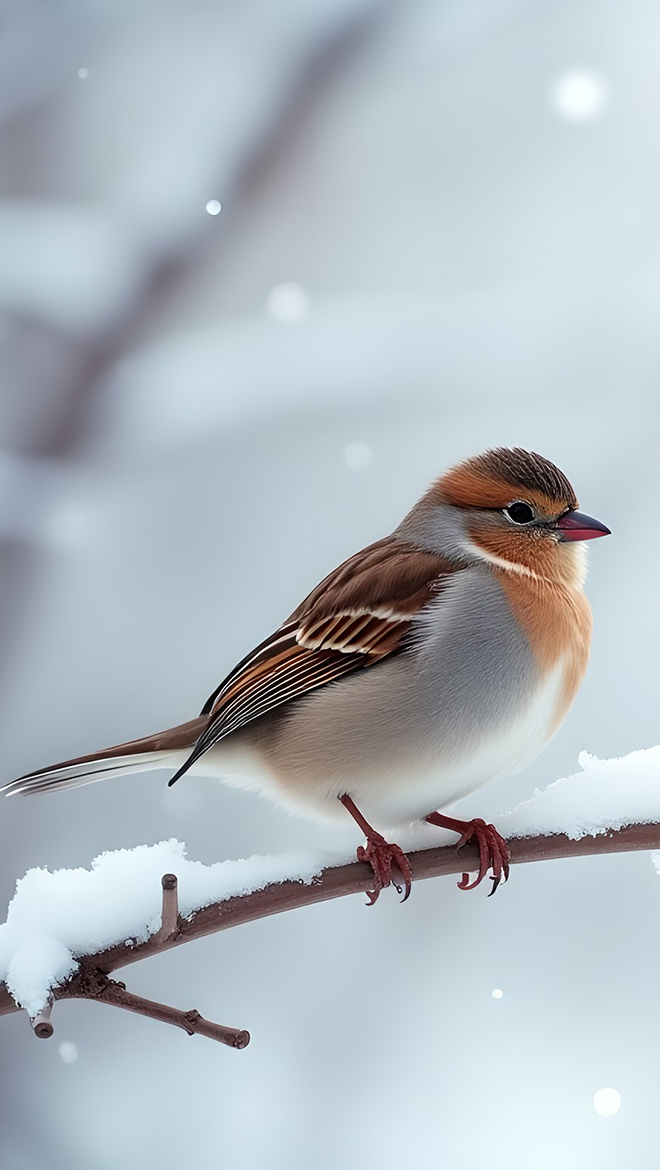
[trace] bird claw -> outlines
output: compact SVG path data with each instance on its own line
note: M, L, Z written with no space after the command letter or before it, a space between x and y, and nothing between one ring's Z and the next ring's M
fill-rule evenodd
M392 877L392 867L396 866L401 876L405 890L402 902L406 901L411 892L412 870L407 856L398 845L389 843L379 834L374 832L367 840L366 846L360 846L357 850L357 860L368 863L371 867L374 875L374 889L366 891L369 905L374 905L383 889L393 884L400 895L402 888Z
M488 870L492 868L491 880L493 884L489 897L494 894L502 880L507 881L509 876L510 862L510 851L506 841L493 825L487 823L478 817L466 823L461 837L457 845L458 850L476 837L479 849L480 862L477 876L470 882L468 873L463 873L461 881L457 883L459 888L465 890L472 889L479 885L488 874Z

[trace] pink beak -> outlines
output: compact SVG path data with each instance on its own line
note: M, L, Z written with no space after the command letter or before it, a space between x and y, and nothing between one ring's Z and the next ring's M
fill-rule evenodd
M560 538L561 542L587 540L611 534L607 527L593 518L577 511L571 510L562 515L553 526L560 531Z

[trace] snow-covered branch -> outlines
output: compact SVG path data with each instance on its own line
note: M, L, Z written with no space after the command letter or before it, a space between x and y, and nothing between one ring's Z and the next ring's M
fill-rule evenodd
M187 859L182 844L172 841L104 854L93 861L91 870L32 870L19 882L0 936L0 1015L25 1009L37 1036L52 1035L51 1004L65 998L93 999L161 1020L239 1048L249 1042L248 1032L211 1023L194 1011L182 1011L135 996L110 976L114 971L146 957L229 927L311 904L366 891L374 878L368 865L335 857L325 866L319 856L293 854L204 865ZM510 843L512 864L598 854L660 848L660 747L630 754L622 760L602 761L582 755L582 772L554 783L497 822ZM458 852L453 844L419 849L420 831L408 838L397 835L410 857L413 881L462 872L478 863L478 847L470 845ZM425 829L420 836L427 840L433 831Z

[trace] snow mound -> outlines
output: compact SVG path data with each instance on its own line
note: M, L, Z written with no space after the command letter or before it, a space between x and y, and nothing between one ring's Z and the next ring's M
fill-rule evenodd
M9 906L6 922L0 926L0 976L18 1004L34 1016L46 1005L50 989L68 977L77 967L76 957L97 952L124 940L144 941L160 927L162 897L161 878L167 871L177 874L180 913L185 917L214 901L256 891L273 882L296 879L308 884L323 866L318 857L308 854L290 854L225 861L210 865L186 859L184 845L173 839L155 845L104 853L94 859L90 869L63 869L53 872L40 868L31 869L17 884L16 892Z
M530 799L521 803L510 813L498 818L497 826L504 836L519 837L563 833L574 840L588 835L595 836L632 824L660 822L660 745L647 749L635 751L622 758L601 760L587 752L580 753L578 761L582 771L556 781L543 790L537 790Z

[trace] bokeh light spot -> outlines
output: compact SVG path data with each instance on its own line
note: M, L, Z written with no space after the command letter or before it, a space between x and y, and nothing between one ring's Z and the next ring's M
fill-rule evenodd
M62 1041L58 1047L58 1052L61 1059L65 1064L73 1064L78 1058L78 1048L76 1044L70 1041Z
M209 215L215 216L219 214L222 208L221 202L216 199L210 199L206 204L206 210Z
M353 441L346 446L344 450L344 463L352 470L361 470L369 466L373 460L373 450L365 441Z
M498 988L494 988L491 993L492 998L497 999L501 999L504 993L502 989Z
M568 120L578 122L587 122L595 120L604 110L608 99L608 87L604 78L594 71L576 70L561 76L556 83L553 94L553 104L557 113Z
M59 501L54 504L47 518L46 535L47 542L56 547L65 549L79 547L86 541L91 529L92 520L90 511L84 502L73 499Z
M289 325L301 323L308 315L310 310L310 298L308 293L299 283L289 281L274 286L268 294L267 307L270 316L279 323Z
M621 1105L621 1095L616 1089L609 1087L605 1087L600 1089L594 1094L593 1103L595 1111L602 1117L610 1117L617 1113Z

